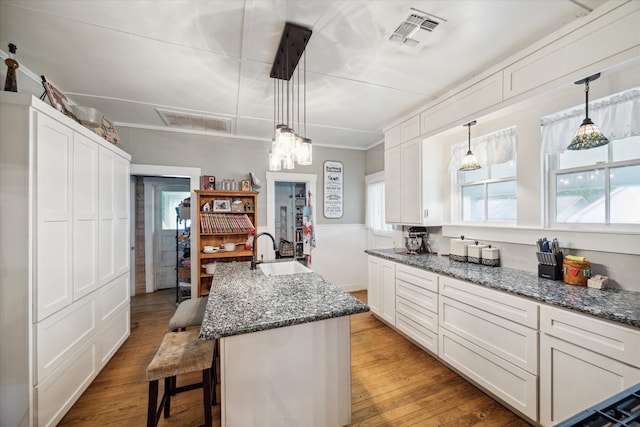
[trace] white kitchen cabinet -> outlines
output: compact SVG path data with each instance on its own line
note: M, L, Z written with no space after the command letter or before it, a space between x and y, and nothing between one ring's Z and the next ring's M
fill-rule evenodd
M446 277L440 277L439 340L438 354L440 358L464 375L513 408L532 420L536 420L538 412L538 337L537 324L538 304L521 298L469 283Z
M372 312L384 320L391 325L395 325L395 301L396 297L395 284L395 263L390 261L373 256L368 256L368 304Z
M635 384L640 382L640 334L638 330L562 309L543 305L541 309L540 364L540 422L544 425L553 425Z
M401 200L401 194L400 190L402 185L401 179L402 171L401 146L397 145L385 150L384 157L385 179L385 221L388 223L402 223Z
M402 143L410 141L419 137L421 133L420 130L420 115L411 118L407 120L400 125L400 135Z
M430 144L418 138L393 146L389 148L385 137L385 218L388 223L434 226L441 225L441 194L440 190L442 163L440 146L436 143Z
M369 306L372 313L379 315L381 307L381 282L382 280L380 271L380 264L382 259L374 256L368 255L367 260L367 303Z
M438 334L438 275L427 271L397 263L396 268L396 328L408 337L427 350L437 356Z
M0 208L0 259L8 260L0 292L0 389L11 391L0 402L3 426L56 425L110 358L129 335L129 155L43 102L28 95L4 92L0 96L0 189L4 198ZM101 230L100 219L110 218L112 225Z

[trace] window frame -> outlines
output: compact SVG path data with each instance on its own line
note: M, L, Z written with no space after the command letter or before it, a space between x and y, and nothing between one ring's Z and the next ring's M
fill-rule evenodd
M369 200L368 196L369 192L369 185L374 184L382 184L386 186L384 171L373 173L365 176L365 214L369 208ZM365 218L365 226L369 231L372 235L384 237L393 237L394 231L394 225L387 222L385 218L385 224L391 228L387 230L367 227L366 222ZM383 198L382 213L385 217L385 209L384 203L386 202L383 194Z
M596 162L595 164L562 169L557 168L558 161L557 154L547 155L548 159L545 163L546 169L545 175L547 182L545 186L547 190L546 198L545 220L546 226L552 229L578 230L587 228L591 230L604 232L609 231L640 231L640 224L610 223L610 207L611 203L610 198L610 170L621 167L640 165L640 158L620 161L608 161L613 157L611 142L608 147L607 154L608 160L603 162ZM583 222L578 223L568 222L560 222L556 221L556 209L557 189L556 184L558 175L580 172L589 172L602 169L604 172L605 223Z

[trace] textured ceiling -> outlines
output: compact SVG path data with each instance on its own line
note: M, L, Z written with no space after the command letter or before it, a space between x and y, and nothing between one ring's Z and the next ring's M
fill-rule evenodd
M121 125L167 128L155 108L169 109L230 119L232 136L269 140L273 132L273 84L269 74L282 31L287 20L314 29L307 47L307 135L320 145L365 149L383 140L382 129L398 117L435 98L602 4L606 0L542 0L326 1L248 0L244 1L66 0L0 0L0 48L6 53L9 41L17 44L20 66L54 81L74 103L98 108ZM388 37L409 14L412 7L447 20L432 32L422 31L415 36L420 42L415 48L390 42Z

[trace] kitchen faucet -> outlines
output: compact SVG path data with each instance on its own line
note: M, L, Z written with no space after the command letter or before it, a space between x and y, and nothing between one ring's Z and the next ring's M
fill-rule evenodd
M273 243L273 247L274 251L277 251L278 249L276 244L275 239L270 233L266 232L261 232L255 236L253 243L251 263L250 270L254 270L258 264L262 263L262 261L260 261L256 260L256 253L257 241L259 237L263 235L267 235L272 241Z

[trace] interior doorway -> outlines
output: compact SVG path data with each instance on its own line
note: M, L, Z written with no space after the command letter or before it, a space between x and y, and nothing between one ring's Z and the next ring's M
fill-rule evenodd
M154 200L158 197L149 196L149 193L154 194L154 189L150 186L144 187L143 183L144 179L161 178L173 179L181 177L180 184L187 183L186 192L190 193L199 188L199 178L201 174L201 168L154 165L148 165L132 164L130 169L131 181L131 200L130 204L131 232L131 295L154 291L156 281L155 266L159 261L158 255L154 255L154 239L151 225L162 220L154 218L156 210L147 200ZM176 238L174 225L172 237L168 238L174 248L172 252L173 286L175 286L175 242ZM191 284L195 283L195 272L191 269ZM167 215L175 222L175 210ZM191 245L197 246L197 242L192 239ZM185 224L180 224L181 230Z
M306 258L303 252L303 210L307 203L307 184L304 182L289 182L275 181L275 209L276 211L274 229L275 233L274 236L277 242L284 242L280 244L280 253L281 257L295 257L296 260L306 263Z
M312 224L316 223L315 199L317 174L307 174L272 172L267 172L267 231L273 235L277 241L286 235L286 240L295 242L296 234L296 211L298 207L311 206ZM302 245L299 259L303 260L307 257L302 256ZM304 196L296 201L296 194ZM278 193L281 200L276 202ZM284 227L282 217L286 220ZM300 226L300 233L302 238L302 231ZM265 259L272 259L265 255ZM283 205L287 210L282 210Z

